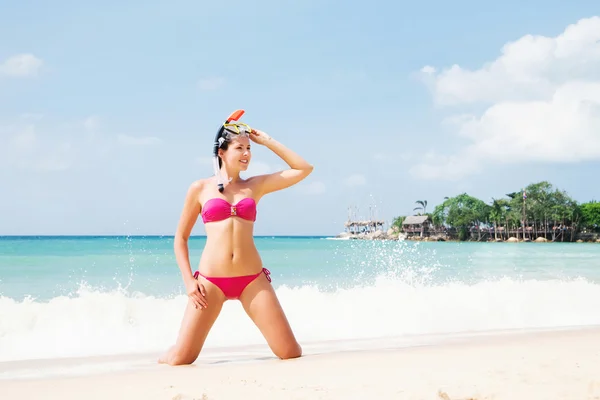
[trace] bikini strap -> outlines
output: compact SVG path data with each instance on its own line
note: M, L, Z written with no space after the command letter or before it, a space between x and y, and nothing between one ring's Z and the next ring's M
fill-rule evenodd
M270 275L270 271L267 268L263 268L263 273L264 273L266 277L269 282L272 282Z
M266 277L269 282L272 282L270 275L270 271L266 268L263 268L262 272L264 273ZM195 279L198 279L199 273L199 271L196 271L193 276L194 276Z

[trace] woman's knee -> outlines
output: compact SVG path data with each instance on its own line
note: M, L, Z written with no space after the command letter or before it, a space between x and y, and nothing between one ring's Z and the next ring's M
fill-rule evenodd
M302 350L301 346L297 343L293 345L288 346L283 349L281 349L275 353L277 357L283 360L289 359L298 358L302 356Z
M176 348L174 348L170 353L167 358L166 363L172 366L183 365L188 365L193 363L197 359L198 355L191 354L187 352L182 351Z

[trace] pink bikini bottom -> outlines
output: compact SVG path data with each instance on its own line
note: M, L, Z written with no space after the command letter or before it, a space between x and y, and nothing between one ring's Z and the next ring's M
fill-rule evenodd
M231 277L210 277L200 274L198 270L194 274L194 278L201 276L221 289L227 299L233 300L239 298L245 288L253 281L260 276L263 272L270 283L271 281L269 269L263 268L262 271L256 274Z

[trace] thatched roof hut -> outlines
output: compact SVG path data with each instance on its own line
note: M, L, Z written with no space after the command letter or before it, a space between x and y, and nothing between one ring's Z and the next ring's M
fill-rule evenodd
M424 225L428 223L431 217L427 216L408 216L403 220L402 224L403 226L408 225Z
M430 217L426 215L424 216L408 216L403 220L402 225L402 231L409 236L418 235L422 237L427 236L429 232L429 227Z

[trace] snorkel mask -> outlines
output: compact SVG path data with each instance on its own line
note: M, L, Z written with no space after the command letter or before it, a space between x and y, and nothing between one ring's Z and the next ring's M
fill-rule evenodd
M238 121L244 113L246 111L240 109L233 112L220 127L215 137L213 148L213 166L215 175L217 179L218 189L221 194L224 190L224 183L220 172L218 152L219 149L226 140L234 135L248 135L253 130L247 124L239 123L232 123L232 121Z

